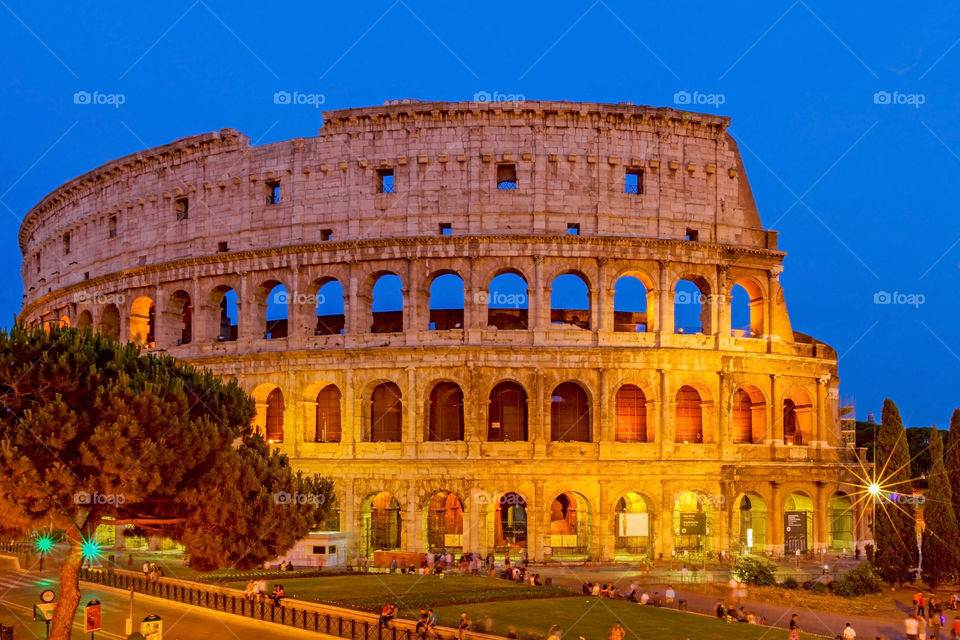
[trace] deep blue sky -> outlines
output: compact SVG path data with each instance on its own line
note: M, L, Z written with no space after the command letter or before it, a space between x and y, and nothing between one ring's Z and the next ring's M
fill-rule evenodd
M885 395L896 399L908 424L946 424L960 397L955 381L960 367L959 298L951 291L960 267L960 129L956 116L960 111L960 14L948 3L781 1L682 4L626 1L466 4L404 0L377 2L276 4L204 1L64 3L1 0L0 191L2 265L9 274L0 296L0 316L6 326L20 307L18 228L20 216L57 185L110 159L196 133L235 127L260 143L315 134L321 123L320 109L273 103L275 91L323 94L326 109L383 104L386 99L469 100L478 92L520 94L529 99L559 99L673 106L677 91L722 95L724 104L698 109L731 116L764 225L780 231L780 247L788 252L783 279L794 328L832 344L840 355L841 394L856 397L859 415L879 410ZM75 91L124 94L121 107L74 104ZM920 306L873 303L878 291L923 295ZM874 103L877 91L922 96L922 105Z

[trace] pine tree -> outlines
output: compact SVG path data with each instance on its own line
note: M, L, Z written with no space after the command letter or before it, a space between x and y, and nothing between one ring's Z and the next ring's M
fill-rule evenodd
M92 540L99 524L133 525L146 534L170 536L186 545L193 567L200 569L228 566L247 569L284 552L325 518L333 500L330 480L293 473L287 458L272 450L251 425L254 403L238 386L164 356L140 355L136 346L120 344L85 329L27 329L19 326L0 332L0 485L0 534L25 537L37 531L63 532L67 547L58 551L60 589L49 638L68 640L80 595L78 576L84 558L83 542ZM276 499L283 492L298 499Z
M922 578L933 589L944 582L953 578L956 573L958 552L958 542L957 521L954 513L951 486L943 461L943 447L939 430L932 426L930 431L929 446L932 463L928 478L928 487L923 504L923 515L925 526L922 538Z
M952 415L947 442L945 462L946 473L951 485L953 500L953 509L956 520L960 523L960 409L955 409Z
M912 486L910 474L910 459L905 431L898 409L892 400L886 399L883 404L881 427L878 434L876 454L874 463L877 477L883 487L883 494L877 497L874 506L875 513L874 520L875 559L877 573L888 583L900 586L914 582L914 570L919 562L919 551L917 547L915 515L913 506L900 497L912 495Z

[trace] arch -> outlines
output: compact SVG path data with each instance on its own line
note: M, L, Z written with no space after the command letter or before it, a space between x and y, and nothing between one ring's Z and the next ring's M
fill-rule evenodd
M487 440L492 441L526 441L528 437L528 401L526 392L521 385L513 381L503 381L494 386L489 395Z
M402 510L398 501L393 494L387 491L381 491L364 499L361 505L360 514L361 524L360 547L361 556L371 557L374 551L381 550L392 551L402 549Z
M555 442L564 441L591 442L590 428L590 410L588 398L584 389L578 384L574 382L564 382L557 386L551 394L551 440Z
M810 395L800 387L793 387L786 392L781 407L781 414L783 429L783 440L785 444L799 446L812 442L814 413Z
M429 551L463 551L463 505L461 499L454 493L450 491L440 491L433 495L424 508L424 519L425 549Z
M751 444L763 442L766 436L766 404L763 394L758 388L752 385L746 385L737 389L734 393L731 404L731 429L733 442L737 444Z
M93 329L93 318L91 312L88 310L84 310L79 313L77 317L77 321L76 325L78 329L82 329L86 328Z
M704 278L697 276L679 279L674 286L674 329L677 334L711 334L709 297L710 289L708 283Z
M828 508L828 548L831 552L848 553L854 549L856 544L854 530L854 515L853 502L849 496L841 492L837 492L831 496Z
M131 305L129 323L130 341L142 347L151 348L156 347L155 330L156 326L154 301L149 296L138 296Z
M170 297L169 306L169 314L164 317L171 324L170 337L175 339L177 346L191 343L193 335L193 309L191 297L188 293L182 290L177 290Z
M118 341L120 337L120 316L119 309L116 304L110 303L105 306L101 315L100 322L100 328L99 332L103 335Z
M553 557L589 556L590 551L590 545L592 537L592 527L589 501L579 493L567 491L559 494L551 503L550 510L550 544Z
M228 285L222 285L215 288L211 293L212 305L217 311L217 332L215 338L216 342L236 341L238 337L239 303L236 291Z
M60 328L66 328L71 326L69 316L64 315L59 318L58 323Z
M703 442L703 412L701 395L693 386L684 385L676 393L676 416L675 423L676 427L675 442L680 443L696 443Z
M527 549L527 504L525 500L520 494L511 491L496 496L494 503L494 509L490 510L493 528L493 545L495 550Z
M464 283L462 278L453 271L445 271L435 275L430 279L429 290L429 320L428 329L435 330L464 329Z
M282 443L284 436L284 417L285 409L283 393L276 384L265 383L257 386L251 394L256 404L256 413L254 419L254 425L257 430L264 435L265 440L269 443Z
M653 509L653 502L643 494L629 490L617 500L614 510L614 551L616 560L631 560L652 559L654 552L653 544L655 527Z
M315 397L316 406L315 415L315 423L316 427L314 441L319 442L340 442L342 437L341 412L341 405L342 395L338 387L332 383L324 387Z
M731 543L736 546L739 554L764 553L767 549L768 508L765 500L756 492L747 492L740 495L734 502L732 517Z
M742 277L735 280L730 291L731 303L731 335L738 337L753 337L758 338L764 335L764 322L765 300L762 287L757 281L750 277Z
M616 442L647 442L647 420L646 397L643 391L636 384L625 384L618 389L616 397Z
M402 395L399 387L394 382L384 382L375 387L371 395L370 430L370 442L402 442Z
M652 311L655 303L653 291L652 281L643 274L636 272L628 272L617 279L614 286L614 331L619 332L626 332L635 333L652 331Z
M673 518L675 539L674 549L678 557L691 556L695 558L702 558L713 552L713 505L715 501L713 495L700 492L688 491L676 493L674 500Z
M812 549L813 539L813 502L809 495L801 491L795 491L787 496L784 500L784 546L785 554L791 555L798 554L805 554Z
M285 284L275 280L271 280L262 284L258 290L257 303L264 306L264 328L263 339L273 339L286 338L288 334L289 303L291 299Z
M529 294L527 280L518 272L510 270L496 275L490 281L487 296L487 326L502 330L519 330L528 328L528 316Z
M342 335L345 331L345 314L344 289L340 281L334 278L321 279L316 284L316 325L314 329L314 335Z
M552 325L572 326L584 329L590 329L590 291L585 277L576 272L569 272L557 276L551 283L551 313L550 320Z
M438 382L432 389L429 397L427 441L460 441L464 440L463 393L459 386L452 382Z
M391 333L403 331L403 312L404 300L402 279L394 273L385 272L374 276L375 280L372 289L371 311L372 315L371 333Z

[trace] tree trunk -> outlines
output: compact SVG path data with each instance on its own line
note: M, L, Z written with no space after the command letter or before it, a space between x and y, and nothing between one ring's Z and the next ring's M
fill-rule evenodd
M59 568L59 580L60 592L54 609L49 640L70 640L76 612L81 596L79 585L79 573L83 560L80 543L79 536L75 531L69 531L66 536L70 545L69 549Z

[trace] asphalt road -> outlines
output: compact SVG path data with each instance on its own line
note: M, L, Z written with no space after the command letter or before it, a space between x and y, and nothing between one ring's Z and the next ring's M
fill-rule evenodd
M324 635L259 621L137 594L134 601L134 630L138 632L140 621L149 614L160 615L163 623L163 640L196 640L201 639L246 640L328 638ZM33 605L40 602L39 595L44 589L58 590L55 571L21 573L13 570L0 570L0 622L14 627L14 639L19 640L30 640L46 638L45 623L33 621ZM72 636L76 640L89 640L89 634L83 632L82 617L82 605L93 598L102 602L103 631L95 633L95 640L126 640L125 621L129 614L129 595L119 591L81 583L82 596Z

